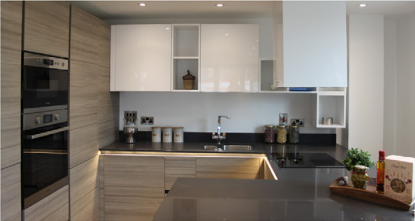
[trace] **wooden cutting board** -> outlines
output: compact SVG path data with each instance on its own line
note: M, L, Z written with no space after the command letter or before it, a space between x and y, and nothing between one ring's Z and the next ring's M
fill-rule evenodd
M402 201L385 196L382 194L376 193L376 188L375 184L371 178L371 182L369 182L366 187L366 190L356 188L347 186L346 181L348 177L341 177L333 181L329 187L331 193L335 194L342 195L358 199L375 203L402 210L408 211L414 203L409 204ZM344 180L345 185L339 185L339 181Z

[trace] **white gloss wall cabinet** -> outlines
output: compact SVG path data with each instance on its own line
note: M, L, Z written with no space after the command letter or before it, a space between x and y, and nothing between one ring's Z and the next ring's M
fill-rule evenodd
M277 50L283 50L283 73L283 77L276 77L284 80L278 83L280 87L347 87L347 53L346 18L346 2L304 2L284 1L282 4L282 38L283 46Z
M147 24L143 25L113 25L111 28L111 80L110 91L170 91L171 81L171 56L172 52L171 35L171 24Z
M259 88L259 78L258 71L259 59L258 55L259 33L257 24L201 24L201 91L206 92L258 92Z

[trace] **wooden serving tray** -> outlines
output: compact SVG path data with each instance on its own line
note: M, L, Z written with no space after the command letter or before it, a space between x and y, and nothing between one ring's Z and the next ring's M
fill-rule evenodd
M366 187L366 190L351 187L347 186L347 176L338 178L330 184L329 188L332 193L346 196L383 205L394 208L407 211L409 210L414 202L410 204L406 203L402 201L385 196L382 194L376 193L376 187L373 183L369 182ZM345 184L343 185L339 185L339 181L343 180Z

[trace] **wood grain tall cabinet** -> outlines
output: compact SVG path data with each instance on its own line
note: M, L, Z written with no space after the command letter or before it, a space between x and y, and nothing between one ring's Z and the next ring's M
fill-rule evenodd
M118 113L119 93L110 93L110 46L111 30L110 25L75 6L71 6L70 67L70 144L70 202L71 208L70 215L71 221L99 220L99 212L98 153L100 147L110 144L118 139Z
M22 2L8 2L2 1L1 3L1 109L1 188L1 221L17 221L21 220L21 204L20 200L21 196L20 189L21 182L20 175L21 158L20 157L20 93L21 71L20 67L21 63L22 21Z

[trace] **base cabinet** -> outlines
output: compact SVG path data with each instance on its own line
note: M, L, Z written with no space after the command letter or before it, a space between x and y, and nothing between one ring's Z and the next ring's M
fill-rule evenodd
M156 212L159 206L164 199L164 157L148 157L126 156L108 156L103 156L104 164L103 168L104 198L105 201L104 206L104 220L108 221L151 220Z
M234 158L214 157L212 158L208 157L204 158L196 158L196 178L219 178L242 179L260 179L261 176L260 165L262 162L260 158Z
M196 177L196 164L195 166L196 158L194 157L165 157L165 190L170 190L177 178L181 177L194 178Z
M69 197L68 186L65 186L60 189L45 198L28 208L24 212L24 220L27 221L65 221L69 220Z

